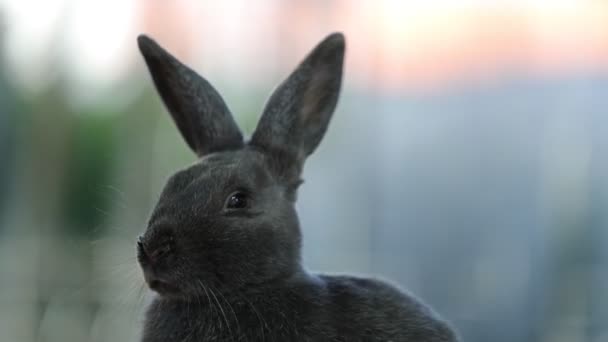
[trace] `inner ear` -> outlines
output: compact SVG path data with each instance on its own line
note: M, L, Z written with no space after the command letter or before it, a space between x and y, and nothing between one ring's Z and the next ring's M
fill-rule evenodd
M239 148L243 146L243 137L225 103L219 94L208 81L186 66L148 37L141 35L138 39L138 45L147 65L157 90L180 132L191 149L199 156L214 152Z
M325 134L337 103L341 86L345 43L343 35L338 32L329 36L316 46L295 70L276 90L271 96L251 140L250 144L257 146L279 158L284 159L290 163L301 164L296 168L300 169L305 158L315 150Z

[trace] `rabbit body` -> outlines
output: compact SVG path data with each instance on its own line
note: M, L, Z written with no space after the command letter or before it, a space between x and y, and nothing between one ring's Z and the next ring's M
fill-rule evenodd
M456 341L456 337L449 326L420 301L378 280L343 276L304 276L265 289L256 294L210 294L189 302L167 301L159 297L152 303L146 316L144 342L192 341L354 341L449 342Z
M304 161L317 147L325 133L337 102L341 82L345 43L342 34L333 34L320 43L270 97L255 131L246 142L220 95L206 80L180 62L148 37L140 36L138 43L159 94L188 145L200 158L196 164L178 172L168 180L152 213L146 230L137 242L137 256L148 286L159 294L149 306L144 323L142 342L232 341L363 341L450 342L458 340L451 328L428 307L410 295L383 281L345 276L310 275L301 265L301 233L295 207Z

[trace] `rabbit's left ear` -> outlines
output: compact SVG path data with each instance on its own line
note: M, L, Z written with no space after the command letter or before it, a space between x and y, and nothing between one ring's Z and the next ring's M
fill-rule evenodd
M239 148L243 146L243 138L229 110L218 92L203 78L191 69L184 65L148 37L141 35L138 39L139 48L145 60L157 90L182 135L189 146L199 157L214 152Z
M343 62L345 47L344 37L340 32L330 35L317 45L296 69L275 91L269 99L259 123L251 139L250 144L259 147L269 154L280 157L284 162L301 168L305 158L315 150L325 133L337 103L341 85Z

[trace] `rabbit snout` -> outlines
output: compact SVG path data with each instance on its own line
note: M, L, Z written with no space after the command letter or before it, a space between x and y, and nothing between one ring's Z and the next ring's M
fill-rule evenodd
M175 244L173 235L168 235L156 236L148 234L144 234L138 238L136 245L137 247L137 258L143 272L145 281L151 289L159 293L163 293L167 294L174 293L179 293L179 288L175 285L175 280L167 272L167 266L172 255L175 255Z
M173 253L175 249L174 240L173 236L163 237L163 238L154 240L146 239L145 236L140 236L137 241L137 248L138 260L142 266L148 265L153 266L165 259Z

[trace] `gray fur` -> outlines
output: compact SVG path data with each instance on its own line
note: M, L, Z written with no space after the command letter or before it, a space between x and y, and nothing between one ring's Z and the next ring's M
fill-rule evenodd
M147 37L139 37L140 47L158 90L186 141L201 158L197 164L178 172L169 179L151 216L147 230L138 241L138 258L149 286L158 293L145 315L143 342L223 341L353 341L453 342L458 340L450 326L421 301L394 286L380 280L343 276L316 275L308 272L301 265L301 233L294 204L304 161L316 148L324 135L337 102L340 86L345 45L342 34L332 34L318 45L270 98L251 141L243 143L240 133L219 95L205 80L183 65Z
M164 103L190 148L200 156L212 152L240 148L243 144L243 138L228 108L219 94L207 81L191 69L184 65L148 37L142 35L138 37L138 45L149 69L155 85Z

